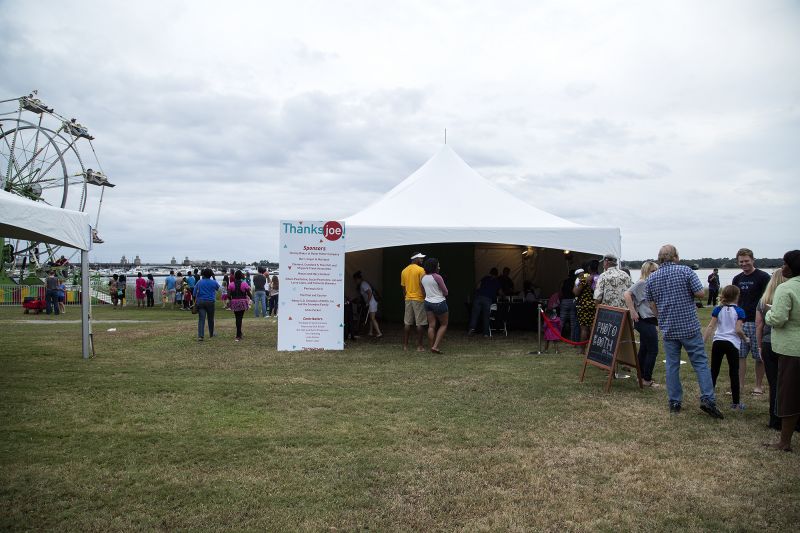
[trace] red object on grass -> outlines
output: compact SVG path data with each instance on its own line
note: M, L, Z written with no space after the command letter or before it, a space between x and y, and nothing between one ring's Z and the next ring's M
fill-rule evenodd
M558 335L561 341L565 342L569 344L579 346L588 344L588 340L580 342L576 342L565 338L560 335L560 331L555 329L551 322L547 317L543 310L540 313L543 319L545 325L549 330L553 332L557 332Z

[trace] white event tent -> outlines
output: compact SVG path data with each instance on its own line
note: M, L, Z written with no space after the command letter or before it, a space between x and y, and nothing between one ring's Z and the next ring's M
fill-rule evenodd
M81 300L82 330L82 352L84 358L89 358L91 349L91 338L89 276L88 252L91 248L92 241L89 217L86 213L58 208L40 202L36 202L4 191L0 191L0 236L7 238L28 240L65 246L81 250L82 296Z
M359 269L373 286L383 291L387 304L382 307L391 315L392 300L399 301L399 273L414 252L420 252L447 260L441 271L449 275L448 287L456 286L454 298L470 298L475 283L493 267L509 267L517 291L527 281L546 294L557 290L568 271L580 266L581 262L609 253L621 257L621 237L619 228L584 226L551 214L529 204L485 179L468 165L446 144L441 149L421 167L371 205L344 220L346 236L346 283L350 284L352 274ZM356 288L349 284L347 291L354 294Z
M470 167L446 144L420 168L374 203L360 212L345 219L347 239L346 248L348 252L410 244L439 243L499 243L577 251L600 255L612 253L620 258L621 240L619 228L590 227L581 225L553 215L531 205L489 182Z

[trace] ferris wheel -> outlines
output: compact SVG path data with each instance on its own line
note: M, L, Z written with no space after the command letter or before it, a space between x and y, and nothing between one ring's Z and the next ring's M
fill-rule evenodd
M94 138L87 129L74 118L68 119L56 112L39 99L36 90L26 96L0 101L0 188L11 193L56 207L95 214L92 239L96 243L103 243L97 232L104 190L115 186L108 181L92 144ZM70 258L59 247L38 242L17 240L3 240L2 269L8 272L19 270L21 280L27 267L35 272ZM77 253L70 249L69 254Z

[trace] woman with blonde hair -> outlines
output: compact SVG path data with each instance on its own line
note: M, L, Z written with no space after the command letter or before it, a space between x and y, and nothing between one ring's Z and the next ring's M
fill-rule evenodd
M777 385L778 363L777 357L772 349L771 336L771 327L764 322L764 316L772 304L776 287L786 280L781 269L774 270L774 272L756 309L756 336L762 359L769 387L769 399L770 403L768 428L781 430L781 419L775 414L775 404L777 396Z
M631 316L634 322L634 327L640 334L640 344L638 354L639 365L644 385L648 387L659 387L653 380L652 375L658 353L658 342L657 319L649 302L646 298L646 279L659 268L657 263L650 261L646 261L642 264L640 278L631 288L624 292L624 298Z

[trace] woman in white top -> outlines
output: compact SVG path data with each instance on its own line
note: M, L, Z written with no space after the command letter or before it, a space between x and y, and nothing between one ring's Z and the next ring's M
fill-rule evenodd
M357 271L353 276L355 282L362 297L364 303L368 311L367 320L369 323L369 329L368 334L380 339L383 335L379 327L376 317L378 306L374 291L369 283L363 279L361 271Z
M437 354L443 353L439 348L448 326L449 314L446 298L448 291L442 278L439 273L439 260L431 257L426 259L423 265L425 274L420 281L425 295L424 305L426 310L428 323L428 336L431 346L430 351ZM436 325L438 320L439 326L437 332Z

